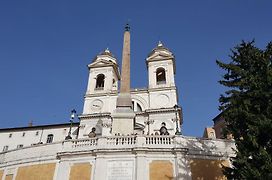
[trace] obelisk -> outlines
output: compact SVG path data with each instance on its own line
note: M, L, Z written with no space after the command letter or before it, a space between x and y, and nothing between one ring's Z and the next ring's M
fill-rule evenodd
M117 107L131 107L132 105L130 93L130 28L128 24L127 24L125 28L123 44L122 61L121 80L120 89L120 93L117 99Z
M125 28L123 45L122 60L121 81L121 83L120 92L117 98L116 109L112 114L113 119L112 126L112 133L118 135L118 134L123 135L129 135L133 133L134 129L134 120L135 114L133 110L132 109L132 102L130 92L130 28L128 24L127 24Z

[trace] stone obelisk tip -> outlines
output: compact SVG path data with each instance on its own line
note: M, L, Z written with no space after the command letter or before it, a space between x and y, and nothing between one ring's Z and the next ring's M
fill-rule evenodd
M125 31L130 31L130 27L128 22L125 27Z

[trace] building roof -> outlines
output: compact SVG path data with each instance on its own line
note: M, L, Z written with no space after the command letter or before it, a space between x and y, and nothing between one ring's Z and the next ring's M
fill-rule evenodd
M62 123L60 124L55 124L43 125L31 126L19 127L5 128L1 128L0 131L1 132L15 130L28 130L35 129L46 128L59 127L66 126L70 126L70 123ZM71 125L74 126L78 126L79 124L79 122L75 122Z
M98 54L98 55L94 57L93 62L98 61L96 60L101 60L101 59L111 62L115 64L117 64L117 61L115 57L110 51L108 48L106 49L102 52Z
M100 53L100 55L109 55L107 56L115 57L110 51L107 47L103 52Z
M214 123L215 123L223 119L224 119L223 116L223 112L220 112L217 116L212 119Z
M162 51L167 52L172 55L172 52L167 48L163 45L161 41L160 40L158 44L148 55L148 57L152 56L155 52L159 52Z

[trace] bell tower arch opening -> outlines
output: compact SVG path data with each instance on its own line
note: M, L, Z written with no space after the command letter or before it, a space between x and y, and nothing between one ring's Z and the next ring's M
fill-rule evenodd
M156 81L157 85L162 84L166 84L166 76L165 69L160 67L160 69L159 67L156 71Z
M98 74L96 78L96 83L95 90L103 90L104 89L105 75L103 74Z

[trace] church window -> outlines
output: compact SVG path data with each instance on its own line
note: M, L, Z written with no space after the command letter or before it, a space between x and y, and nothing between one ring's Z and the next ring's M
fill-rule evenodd
M104 85L105 75L103 74L99 74L98 76L97 74L96 83L96 88L94 89L99 90L103 90L104 89Z
M158 68L156 72L156 79L157 85L161 84L165 84L166 83L166 79L165 70L164 68Z
M113 81L113 87L116 87L116 83L115 85L116 82L114 78Z
M137 103L136 113L137 112L141 112L142 110L141 106Z
M8 147L7 145L3 147L3 152L8 151L9 145Z
M50 143L54 142L53 141L54 134L53 136L53 134L49 134L47 137L47 141L45 142Z
M140 104L134 101L132 101L132 108L134 112L141 112L142 110L142 108Z

